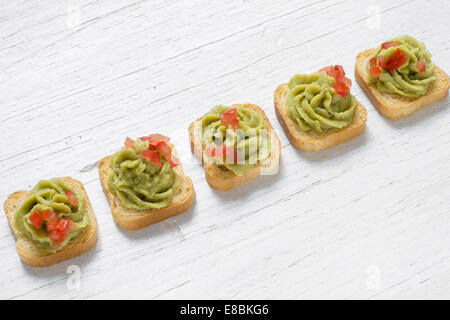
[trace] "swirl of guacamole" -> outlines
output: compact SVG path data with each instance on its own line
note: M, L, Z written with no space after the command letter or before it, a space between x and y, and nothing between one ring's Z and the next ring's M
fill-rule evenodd
M111 164L112 172L108 178L108 187L111 192L117 196L124 207L137 210L158 209L165 207L171 202L174 192L179 184L179 180L174 170L167 160L162 156L160 156L161 167L147 158L141 156L141 151L149 149L149 142L138 139L134 143L134 147L125 147L113 155L111 159Z
M383 65L380 66L381 73L375 77L369 72L371 64L369 61L367 64L367 77L368 83L376 85L377 89L380 91L412 98L415 98L426 94L433 80L435 80L434 71L435 66L431 60L431 55L427 50L424 43L418 41L410 36L405 35L393 39L384 43L376 49L371 58L378 58L380 55L388 64L391 57L393 57L395 52L399 49L406 55L405 62L393 71Z
M270 142L268 130L266 123L262 115L251 109L236 105L230 107L218 105L206 114L202 119L202 144L204 148L213 146L216 149L224 147L231 148L237 157L212 157L213 161L221 167L227 169L240 176L258 164L258 162L263 160L270 156ZM221 116L225 111L236 108L238 121L238 128L232 128L221 121Z
M294 76L288 83L289 89L286 101L286 106L288 115L298 126L303 131L311 131L320 132L330 129L340 129L349 125L353 119L355 108L355 98L349 93L344 97L336 93L333 87L335 79L324 72L319 72L308 75L300 74Z
M84 196L81 191L70 187L61 179L53 179L51 180L42 180L30 191L22 204L15 213L15 227L33 241L34 244L48 252L55 252L60 250L66 246L70 240L76 237L82 230L86 228L89 222L89 218L85 206ZM65 237L62 242L56 241L50 237L50 233L48 230L49 221L43 221L42 225L39 229L32 223L31 216L37 212L41 215L44 211L50 211L55 214L54 221L70 218L70 231ZM76 205L72 205L66 193L68 190L72 191L76 199Z

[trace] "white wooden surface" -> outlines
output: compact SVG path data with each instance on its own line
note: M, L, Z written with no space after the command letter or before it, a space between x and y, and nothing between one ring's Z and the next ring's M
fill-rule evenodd
M16 252L14 239L4 216L0 216L0 299L48 298L324 298L450 298L450 118L448 98L399 121L389 121L380 116L355 82L351 91L369 110L366 133L343 145L318 153L305 153L292 149L273 112L273 90L297 72L311 72L329 64L342 64L352 80L355 54L394 36L407 33L426 42L436 64L450 72L449 5L446 1L258 1L254 0L138 1L35 1L1 0L0 15L0 177L0 202L16 190L31 188L39 179L69 175L84 182L99 222L99 241L94 249L82 256L45 269L33 268L22 264ZM98 178L96 161L120 148L126 136L135 137L154 132L170 135L180 152L186 174L193 179L197 195L196 205L186 214L136 232L123 231L114 224ZM202 168L191 156L188 145L187 124L219 103L253 102L263 107L282 140L282 163L279 175L261 177L229 193L212 190L206 183ZM77 265L81 271L80 288L74 287L68 266Z

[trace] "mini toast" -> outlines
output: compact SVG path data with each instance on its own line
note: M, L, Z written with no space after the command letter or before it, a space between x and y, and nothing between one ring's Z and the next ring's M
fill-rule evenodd
M276 171L280 162L281 146L279 139L265 113L259 106L252 104L236 104L232 106L238 106L249 109L260 114L263 118L266 124L271 143L271 155L266 160L260 161L252 168L241 175L237 175L231 171L218 165L209 159L202 145L201 123L202 117L191 123L189 127L189 131L191 150L196 157L202 162L204 168L206 180L211 187L215 189L227 191L248 182L266 172L268 173L272 173Z
M428 92L423 96L416 98L409 98L395 94L391 94L379 91L376 86L367 82L367 75L366 66L375 50L376 49L368 49L358 54L356 58L355 71L355 78L357 82L367 95L380 113L387 118L393 120L408 116L420 109L433 103L444 99L448 94L448 90L450 86L449 78L446 73L436 66L434 72L436 79L431 85Z
M173 197L168 205L159 209L151 209L143 210L128 208L124 206L120 200L108 187L108 177L112 174L113 170L111 166L111 160L112 156L107 156L99 162L99 173L102 186L110 206L113 218L117 225L128 230L137 230L162 221L187 211L193 205L195 198L195 194L193 184L191 179L184 175L183 169L181 163L173 167L173 169L179 179L179 183L173 194ZM171 144L175 156L176 152Z
M98 235L96 218L91 205L90 201L82 183L69 177L61 178L69 186L78 190L83 193L84 199L84 205L89 218L89 223L85 229L74 238L61 250L54 253L48 252L35 245L33 241L22 232L15 227L15 212L20 207L30 191L18 191L10 195L4 204L4 209L10 225L16 239L16 245L19 255L23 262L31 266L40 267L50 266L71 258L81 255L91 249L96 243Z
M367 118L367 111L361 103L355 99L355 109L352 121L348 126L340 129L328 129L321 132L317 132L312 130L308 131L301 130L297 124L289 116L287 112L286 102L289 91L289 87L288 84L282 84L277 87L274 94L274 100L275 112L278 119L291 143L295 148L306 151L311 151L315 152L333 147L358 136L364 131Z

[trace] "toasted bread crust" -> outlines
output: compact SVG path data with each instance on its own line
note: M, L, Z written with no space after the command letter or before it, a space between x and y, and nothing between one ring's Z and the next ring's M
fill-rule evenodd
M357 100L353 121L348 127L337 130L332 129L320 133L312 131L308 132L304 132L298 129L297 125L288 115L286 109L286 99L289 89L287 84L278 85L274 95L274 102L276 115L291 143L297 149L316 152L325 149L338 145L361 134L364 130L367 117L366 109Z
M16 245L19 255L24 263L32 266L41 267L50 266L71 258L81 255L86 252L94 246L98 238L97 221L87 194L81 182L68 177L62 178L65 183L82 191L84 195L86 211L89 216L89 223L86 229L69 242L63 249L55 253L49 253L38 247L23 233L16 229L14 225L14 215L16 211L20 206L30 191L19 191L10 195L3 205L11 228L16 238Z
M168 206L160 209L138 210L125 208L120 201L109 189L107 183L108 178L112 171L110 164L111 155L101 160L99 164L99 173L102 186L111 208L113 218L117 225L128 230L136 230L141 229L150 225L167 219L187 211L194 203L195 195L193 184L191 179L184 175L181 164L174 168L180 180L180 184L175 192L173 199Z
M197 158L202 161L204 168L206 180L211 187L220 190L228 191L253 179L261 175L264 170L264 166L259 163L254 167L246 172L240 177L229 170L221 168L211 161L207 161L207 158L202 149L202 142L198 139L202 136L195 133L195 125L197 122L202 120L202 116L190 124L189 131L191 150ZM264 111L259 106L252 104L233 104L235 105L250 109L261 114L267 126L268 131L271 137L272 145L272 154L270 160L278 165L280 161L281 151L281 143ZM197 136L197 142L195 140Z
M408 116L420 109L433 103L444 99L448 94L448 90L450 86L450 81L448 76L441 69L436 66L435 71L436 80L431 85L428 92L423 96L416 98L409 98L398 95L381 92L377 89L375 85L371 85L367 83L367 78L366 65L372 54L375 49L368 49L358 54L356 58L355 69L355 78L357 82L367 95L380 113L387 118L393 120Z

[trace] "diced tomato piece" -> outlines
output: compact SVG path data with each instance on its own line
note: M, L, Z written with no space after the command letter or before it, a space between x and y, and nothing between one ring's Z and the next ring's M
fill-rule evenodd
M334 66L327 66L329 67L325 67L319 70L319 72L324 72L328 74L330 76L334 78L336 78L338 75L337 71Z
M61 232L61 235L59 241L60 243L64 242L64 241L69 233L69 229L67 227L65 230Z
M166 141L166 142L170 141L170 138L166 136L159 134L152 134L148 136L149 139L153 141Z
M38 210L36 210L30 215L29 219L32 224L33 224L36 229L41 229L42 225L44 220L43 220L42 216Z
M384 49L388 49L388 48L400 45L400 43L396 41L387 41L389 42L384 42L381 47Z
M48 222L51 221L57 221L58 219L58 215L56 213L49 209L45 210L44 210L42 215L44 220Z
M377 58L377 62L379 66L385 68L387 65L387 59L382 55L378 55Z
M58 230L58 221L48 221L47 224L47 231L50 232L55 231L53 230Z
M320 69L319 72L325 72L330 76L336 79L337 78L342 78L345 76L345 72L342 66L340 65L336 65L334 66L330 66Z
M393 71L399 68L405 64L408 60L409 59L408 57L402 50L398 49L391 55L391 56L388 61L386 66L388 70L392 72Z
M349 91L349 89L345 83L343 82L336 81L333 85L334 90L335 88L336 93L342 97L346 97L348 95Z
M65 219L61 219L58 224L59 229L61 232L61 236L59 240L62 243L70 232L73 226L73 222L72 224L69 222L72 222L69 217Z
M350 88L352 84L352 81L348 78L345 77L342 79L344 83L347 87L348 88Z
M58 229L61 231L65 230L67 228L68 224L68 220L67 219L69 218L65 219L63 218L59 220L58 225Z
M345 74L345 72L342 66L340 65L336 65L335 68L336 72L341 75L344 76Z
M426 70L426 64L424 60L418 60L416 63L416 68L421 72L425 72Z
M158 152L166 158L166 160L168 160L170 159L170 155L172 151L172 150L169 144L165 142L163 143L159 143L157 148Z
M62 234L60 230L58 229L51 231L49 236L51 240L56 241L60 241L61 236Z
M325 67L319 70L319 72L327 72L325 73L329 74L334 72L334 67L332 66L329 66Z
M154 161L154 153L155 155L156 151L152 150L145 149L147 150L142 150L140 155L145 158L150 159L148 160Z
M71 218L62 218L58 221L51 221L47 223L47 231L50 232L50 237L54 242L59 243L59 244L63 242L67 236L73 229L75 225L74 224L70 219Z
M325 72L330 76L334 78L335 80L333 87L335 89L336 93L343 97L347 96L348 92L349 94L349 89L352 83L350 79L346 77L345 76L345 72L342 66L340 65L336 65L334 66L329 66L321 69L319 72Z
M160 157L157 151L155 150L150 150L146 149L141 151L141 157L147 158L149 161L154 163L160 167L162 167L162 165L160 161Z
M180 165L180 160L175 156L173 155L175 154L171 154L171 161L169 161L169 163L172 167L176 167L176 166Z
M152 134L146 137L141 137L140 140L147 141L149 141L149 145L152 147L156 148L158 144L162 142L166 142L170 141L170 138L167 137L159 134Z
M237 117L237 108L230 108L222 113L222 117L225 118L233 119Z
M70 232L74 230L76 226L74 222L69 218L67 218L68 222L68 224L67 228L69 231Z
M159 153L164 156L164 157L169 163L172 167L175 167L179 165L180 163L179 159L173 154L171 146L165 141L163 141L159 143L156 148Z
M134 146L135 141L128 137L127 137L124 144L126 148L133 148Z
M159 134L152 134L147 137L141 137L139 140L148 141L150 147L155 149L158 151L152 150L143 150L140 155L147 158L151 161L156 163L160 167L162 167L159 154L163 155L172 167L178 166L180 164L179 159L172 155L172 149L168 143L171 139L167 137Z
M205 148L205 152L208 157L214 157L215 155L215 146L212 144L211 144Z
M375 78L379 77L379 76L382 72L380 68L375 64L374 64L370 66L369 71L372 77Z
M344 82L338 82L336 81L333 86L334 90L335 88L336 93L343 97L345 97L348 93L348 88Z
M237 118L233 121L232 126L232 127L234 130L238 130L239 128L239 122L240 122L239 118Z
M73 206L77 206L78 203L77 200L75 193L71 190L69 189L65 192L68 198L69 203Z
M206 148L205 151L207 155L207 156L212 157L218 159L222 161L225 159L228 160L233 159L234 162L236 162L240 159L239 154L235 149L234 146L230 146L223 144L219 146L216 147L212 144Z
M377 78L382 72L383 71L379 68L382 67L387 67L387 60L383 55L379 55L376 57L374 57L370 59L370 66L369 71L372 77Z
M218 159L223 159L224 155L226 155L227 151L226 149L226 145L222 144L224 145L218 146L216 147L215 152L215 157Z
M220 119L222 124L228 126L230 126L235 130L239 129L239 119L237 115L237 108L230 108L221 114Z

